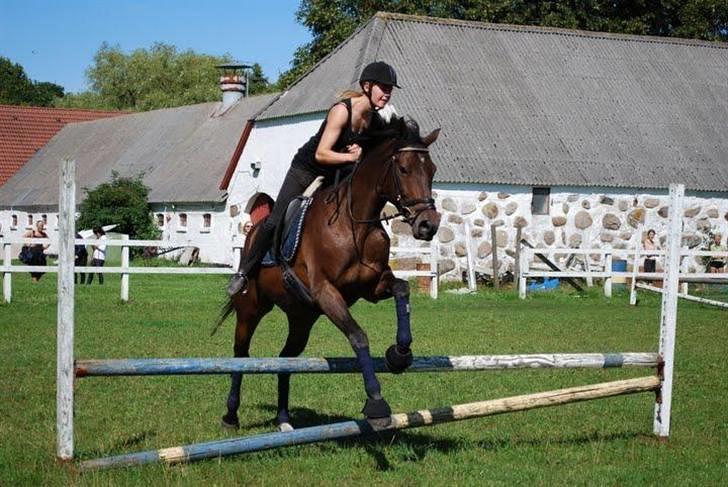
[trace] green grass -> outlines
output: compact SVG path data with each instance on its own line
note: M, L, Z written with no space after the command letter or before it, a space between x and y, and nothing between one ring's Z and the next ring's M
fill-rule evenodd
M648 393L405 431L379 439L359 439L293 447L179 466L154 465L79 475L55 461L55 275L47 275L33 286L28 276L15 274L12 305L0 305L0 485L435 485L586 485L726 485L728 478L727 350L728 346L728 312L680 301L672 435L668 444L660 444L652 435L653 396ZM568 352L656 351L660 297L642 292L640 307L630 307L624 294L607 301L596 290L583 299L564 292L534 295L520 302L511 291L482 291L475 295L442 294L437 302L418 294L412 300L415 354L482 354ZM214 337L209 333L223 297L224 276L131 276L131 303L120 305L118 276L108 276L106 286L79 287L76 292L76 358L183 357L230 356L234 321L228 321ZM80 460L230 437L219 428L229 383L226 376L93 378L80 380L76 386L75 449ZM396 411L408 411L638 376L649 373L643 369L617 370L543 370L477 373L381 375L384 395ZM364 395L360 377L353 375L300 375L292 379L292 420L299 427L359 417ZM253 376L245 378L240 435L272 431L275 408L275 376ZM374 355L381 355L395 336L395 316L392 302L356 305L353 313L368 332ZM351 356L349 344L331 323L323 319L315 326L306 356ZM286 334L286 318L276 310L260 325L251 350L254 356L277 356Z

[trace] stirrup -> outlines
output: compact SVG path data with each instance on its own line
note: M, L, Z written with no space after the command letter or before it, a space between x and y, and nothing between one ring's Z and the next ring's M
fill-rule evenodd
M238 272L232 276L228 285L227 292L230 297L232 297L239 292L242 292L242 294L246 294L248 290L249 279L247 277L244 273Z

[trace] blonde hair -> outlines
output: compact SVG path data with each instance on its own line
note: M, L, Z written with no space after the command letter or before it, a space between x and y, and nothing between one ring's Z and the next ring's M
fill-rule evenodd
M343 90L338 96L338 100L341 101L347 99L359 97L364 95L364 93L360 91L352 90Z

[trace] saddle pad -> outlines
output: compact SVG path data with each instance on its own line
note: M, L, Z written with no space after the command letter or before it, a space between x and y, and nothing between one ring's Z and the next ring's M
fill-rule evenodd
M288 221L284 223L284 231L285 233L281 247L281 255L287 262L291 262L295 256L299 245L306 213L312 202L312 198L300 197L301 202L298 210ZM278 265L271 248L266 254L261 263L264 266L274 266Z

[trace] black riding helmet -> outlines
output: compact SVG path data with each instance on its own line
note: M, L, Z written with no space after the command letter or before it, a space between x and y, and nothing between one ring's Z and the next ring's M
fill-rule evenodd
M360 85L367 81L401 88L397 83L397 76L393 67L386 63L381 61L377 61L369 64L364 68L359 79Z

